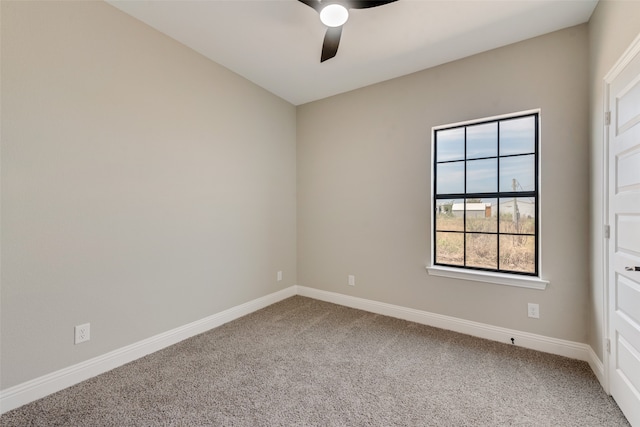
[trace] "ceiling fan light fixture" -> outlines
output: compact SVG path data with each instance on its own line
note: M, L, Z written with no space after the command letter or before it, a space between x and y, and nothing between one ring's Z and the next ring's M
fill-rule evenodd
M338 27L343 25L348 20L349 14L347 8L340 4L333 3L335 4L330 4L323 8L320 13L320 18L323 24L329 27Z

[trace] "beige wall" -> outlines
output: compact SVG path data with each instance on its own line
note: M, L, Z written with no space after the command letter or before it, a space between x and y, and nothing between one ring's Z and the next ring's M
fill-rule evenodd
M588 342L602 361L603 340L606 335L603 317L604 304L603 253L603 204L603 146L604 78L627 48L640 33L640 1L605 1L601 0L589 21L590 73L590 104L591 196L591 270L592 274L591 287L589 337Z
M589 252L588 25L581 25L365 88L298 107L298 284L489 324L579 342L586 342L589 295ZM542 275L552 283L543 291L429 276L424 267L430 262L430 134L432 126L537 108L541 108L542 133L541 142ZM527 318L527 302L540 303L540 320ZM347 286L347 274L356 275L356 287Z
M7 388L296 284L295 107L102 2L2 2L2 198L1 389ZM73 326L91 322L91 342L73 346ZM284 270L284 281L276 282L276 271Z

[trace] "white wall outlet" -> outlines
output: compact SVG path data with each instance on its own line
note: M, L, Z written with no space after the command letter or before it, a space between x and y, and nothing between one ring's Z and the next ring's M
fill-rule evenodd
M277 281L282 281L283 279L283 273L282 271L278 271L277 274Z
M355 276L353 275L348 275L348 285L351 286L355 286Z
M540 317L539 306L539 304L532 303L528 303L528 317L532 318L536 318L536 319Z
M79 344L83 342L91 340L90 339L90 323L85 323L87 324L78 325L74 327L75 337L74 344Z

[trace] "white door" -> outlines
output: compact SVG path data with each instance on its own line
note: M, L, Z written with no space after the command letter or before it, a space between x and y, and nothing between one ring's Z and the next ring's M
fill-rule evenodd
M608 102L610 110L610 124L608 128L609 156L608 161L609 181L608 198L611 235L609 242L608 300L610 352L609 363L609 385L611 394L633 426L640 426L640 43L635 43L623 57L608 85Z

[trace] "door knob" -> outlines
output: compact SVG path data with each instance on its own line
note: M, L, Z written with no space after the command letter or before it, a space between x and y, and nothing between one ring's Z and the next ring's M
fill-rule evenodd
M625 267L625 270L628 271L640 271L640 266L629 266Z

